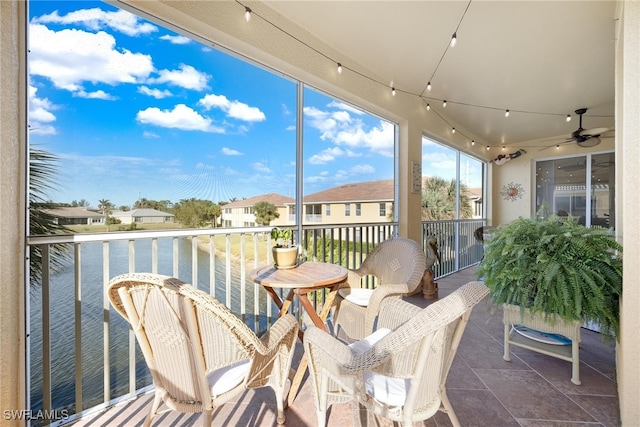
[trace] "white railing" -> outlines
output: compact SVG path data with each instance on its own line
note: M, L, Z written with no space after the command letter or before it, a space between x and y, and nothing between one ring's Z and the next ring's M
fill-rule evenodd
M433 266L434 274L435 278L445 276L478 263L482 258L483 250L482 243L474 237L474 231L478 228L486 224L486 220L482 219L474 219L468 220L450 220L426 221L422 223L423 248L426 247L426 241L429 236L435 236L437 240L441 261Z
M29 407L35 411L64 411L72 416L54 424L63 424L150 389L151 379L140 351L136 348L134 335L125 321L112 311L105 291L110 279L119 274L130 272L151 272L177 277L204 290L225 303L257 333L262 333L274 322L278 312L262 288L248 280L248 271L271 262L269 227L249 228L153 231L144 231L28 237L27 242L29 247L39 247L42 255L42 281L31 285L28 327L31 387ZM301 240L296 232L296 240L302 243L304 256L308 259L338 264L355 269L376 244L397 235L397 223L370 223L364 224L304 226ZM424 223L423 236L434 234L438 237L442 258L442 266L435 265L436 278L481 260L481 246L472 244L473 232L483 221L441 221ZM68 257L57 270L52 259L53 247L67 247ZM324 294L318 294L311 300L320 306L324 301ZM300 312L295 305L293 311L299 318Z

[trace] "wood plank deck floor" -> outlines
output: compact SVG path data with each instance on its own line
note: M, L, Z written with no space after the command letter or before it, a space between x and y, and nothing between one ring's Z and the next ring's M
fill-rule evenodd
M571 363L512 346L512 362L503 361L503 335L502 312L493 310L490 304L482 302L474 309L447 381L448 395L462 426L517 426L530 427L572 426L601 426L614 427L618 425L618 410L617 387L615 380L615 354L613 345L605 343L598 333L583 329L580 357L580 373L582 384L578 386L571 383ZM212 426L276 426L275 396L270 388L246 392L236 400L221 407L214 414ZM153 392L74 422L73 426L142 426L151 404ZM328 412L327 426L392 426L391 422L368 413L355 402L332 406ZM299 394L286 412L288 426L316 426L317 421L309 378L305 376ZM476 279L474 267L438 280L439 297L442 298L463 284ZM200 414L182 414L167 412L155 418L153 426L183 426L200 425ZM447 414L439 413L431 419L414 425L435 426L451 426ZM417 305L425 306L431 302L418 295L407 298ZM302 356L302 348L299 344L293 362L295 367Z

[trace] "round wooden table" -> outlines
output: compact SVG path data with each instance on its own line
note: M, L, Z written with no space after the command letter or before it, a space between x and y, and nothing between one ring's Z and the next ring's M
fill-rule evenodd
M250 280L263 286L271 298L280 310L279 317L287 313L296 295L315 326L328 332L324 322L329 313L338 290L347 279L348 275L348 269L338 265L320 262L304 262L296 267L288 269L279 269L273 266L266 266L255 269L249 273ZM287 402L290 406L295 398L305 371L307 367L307 358L303 355L289 390ZM318 313L309 299L307 294L321 289L329 289L322 307ZM276 291L277 288L289 290L287 297L283 301ZM303 341L303 332L299 330L299 338Z

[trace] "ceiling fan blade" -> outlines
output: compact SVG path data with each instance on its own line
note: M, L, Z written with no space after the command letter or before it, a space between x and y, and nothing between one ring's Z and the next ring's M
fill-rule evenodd
M559 146L567 144L573 141L573 139L567 139L567 140L562 142L553 144L542 148L539 150L537 151L541 152L547 150L551 148L558 148Z
M580 136L598 136L603 133L608 131L610 129L606 127L599 127L597 128L585 129L580 132Z

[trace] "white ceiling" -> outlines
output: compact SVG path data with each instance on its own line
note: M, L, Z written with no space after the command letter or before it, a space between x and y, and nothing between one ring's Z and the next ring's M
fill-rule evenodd
M520 142L548 138L550 143L561 142L579 127L575 109L586 107L588 111L583 118L583 128L614 127L614 95L615 1L456 1L329 1L307 0L285 1L277 0L264 2L286 18L296 23L344 55L344 67L365 67L400 90L420 95L431 77L432 90L423 92L427 100L452 126L471 132L492 144L524 146ZM454 48L446 48L457 27L458 43ZM505 109L511 109L510 117L504 117ZM565 121L567 113L572 115L572 122ZM441 108L445 98L448 102L446 109Z

